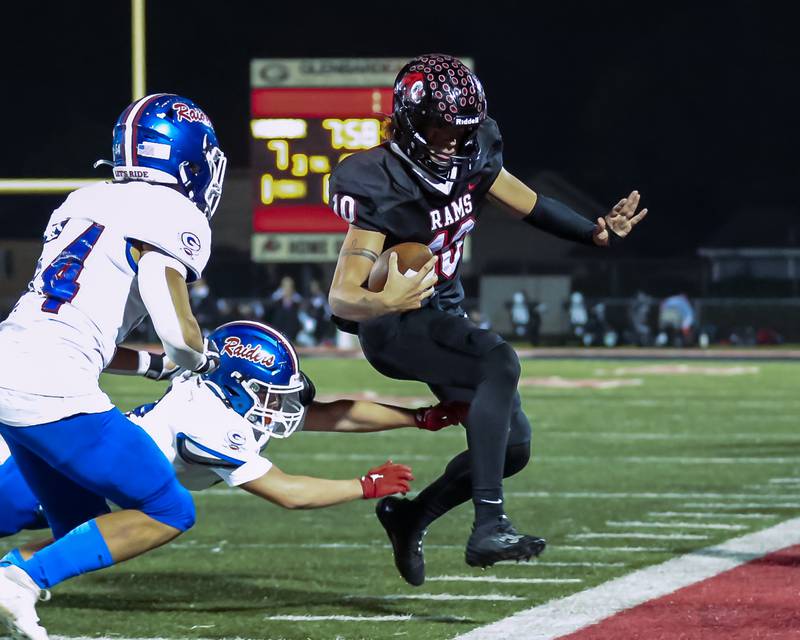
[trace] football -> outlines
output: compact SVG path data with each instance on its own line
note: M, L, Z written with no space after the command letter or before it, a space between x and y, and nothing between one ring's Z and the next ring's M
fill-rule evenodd
M393 252L397 253L398 263L398 271L408 277L415 275L433 255L429 248L424 244L412 242L406 242L395 245L384 251L372 267L368 280L368 289L373 292L378 292L382 291L386 283L388 275L389 257Z

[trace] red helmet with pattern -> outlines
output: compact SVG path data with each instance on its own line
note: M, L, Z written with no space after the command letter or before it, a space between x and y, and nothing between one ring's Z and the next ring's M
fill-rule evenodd
M440 180L454 180L463 167L469 171L480 150L476 134L480 123L485 119L487 108L484 90L477 76L457 58L443 54L425 54L410 61L400 71L395 81L393 99L393 141L412 162ZM434 147L428 139L430 131L435 128L450 129L457 145L448 151Z

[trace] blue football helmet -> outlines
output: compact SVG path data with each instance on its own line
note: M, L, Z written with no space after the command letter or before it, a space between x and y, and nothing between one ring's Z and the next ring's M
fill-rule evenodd
M205 381L228 406L248 421L257 432L279 438L288 438L302 423L306 404L305 400L309 392L306 378L299 368L298 358L294 348L288 339L277 331L264 324L248 321L234 321L220 326L208 336L208 340L220 354L220 366L212 372L202 376Z
M112 166L115 181L137 180L160 184L175 185L210 219L219 205L227 160L219 146L213 126L207 115L192 101L176 94L151 94L130 104L119 117L113 130L113 162L101 160L94 165L105 164Z

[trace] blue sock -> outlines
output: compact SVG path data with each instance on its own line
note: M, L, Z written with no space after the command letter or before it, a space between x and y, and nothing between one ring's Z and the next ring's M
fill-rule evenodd
M24 561L19 551L19 549L15 548L10 551L4 556L0 560L0 566L5 566L10 564L14 564L18 566Z
M78 575L110 566L114 563L107 545L98 528L95 520L91 520L73 529L63 537L47 547L37 552L28 560L24 562L17 553L18 558L4 558L26 571L41 589L50 588L68 579Z

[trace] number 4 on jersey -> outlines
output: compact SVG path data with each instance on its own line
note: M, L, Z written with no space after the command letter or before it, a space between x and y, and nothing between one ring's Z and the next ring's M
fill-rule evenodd
M73 301L81 286L77 281L84 267L85 261L93 249L104 229L103 225L93 223L89 227L67 246L60 253L43 272L41 276L43 281L42 291L47 297L42 306L42 311L57 314L64 303Z

